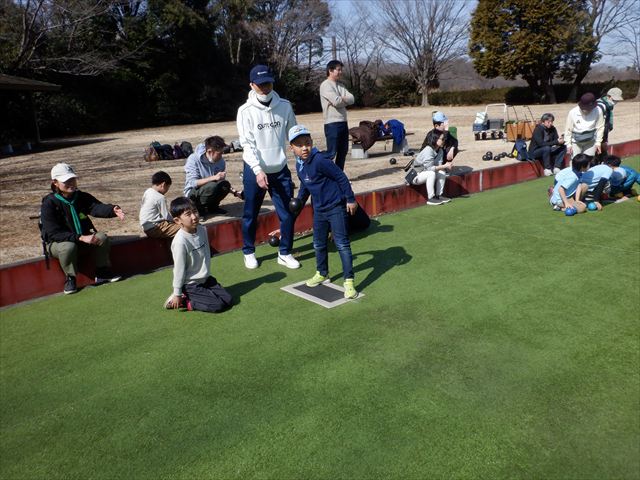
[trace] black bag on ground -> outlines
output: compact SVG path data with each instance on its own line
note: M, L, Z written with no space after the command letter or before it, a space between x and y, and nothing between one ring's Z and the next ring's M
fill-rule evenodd
M182 141L179 145L185 157L185 158L191 155L194 151L191 143L186 141Z
M370 225L371 221L370 218L364 209L358 204L358 207L354 215L348 215L348 230L350 234L366 230Z

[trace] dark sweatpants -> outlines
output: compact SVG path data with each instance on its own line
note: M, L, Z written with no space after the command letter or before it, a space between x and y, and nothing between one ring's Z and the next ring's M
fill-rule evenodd
M231 296L218 282L214 277L210 276L205 282L200 284L185 284L183 288L184 292L191 304L193 310L217 313L231 307L233 300Z

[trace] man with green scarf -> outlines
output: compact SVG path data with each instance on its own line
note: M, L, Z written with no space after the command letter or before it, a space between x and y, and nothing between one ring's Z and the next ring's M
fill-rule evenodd
M43 198L41 209L42 238L46 246L46 253L58 259L65 275L64 294L71 294L77 292L78 251L86 251L93 255L95 264L95 284L118 281L121 277L112 274L109 255L110 241L106 234L97 231L88 215L101 218L117 217L124 220L124 213L118 205L103 204L90 194L80 191L77 187L77 175L71 166L65 163L59 163L51 169L51 193Z

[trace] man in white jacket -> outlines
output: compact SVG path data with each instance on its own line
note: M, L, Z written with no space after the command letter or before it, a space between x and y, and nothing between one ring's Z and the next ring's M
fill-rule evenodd
M279 248L278 263L292 269L299 268L300 264L291 253L293 242L293 234L295 215L289 211L289 203L293 195L293 184L290 171L287 165L286 149L288 141L286 136L289 129L297 124L290 102L281 98L273 89L274 76L270 68L264 65L255 65L250 72L250 90L247 101L237 110L237 126L240 142L243 148L243 158L244 162L243 179L245 201L242 226L244 263L246 268L253 269L259 267L255 254L255 239L258 215L266 193L268 191L279 219L281 236Z
M349 136L346 107L353 104L355 100L354 97L339 80L342 74L343 64L337 60L331 60L326 66L327 79L322 82L319 89L324 121L324 128L328 154L335 158L336 165L342 170L344 170L345 160L349 145Z

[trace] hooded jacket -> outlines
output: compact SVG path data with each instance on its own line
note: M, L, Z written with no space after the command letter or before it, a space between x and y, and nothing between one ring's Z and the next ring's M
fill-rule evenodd
M216 162L211 163L206 156L206 149L204 143L197 144L195 151L188 157L184 167L186 175L185 179L184 196L189 198L191 194L197 187L197 180L212 176L226 170L226 164L223 158Z
M243 159L256 175L262 172L269 174L279 172L286 166L287 160L286 154L287 138L287 133L297 122L289 101L282 98L273 90L270 104L266 106L259 102L256 94L252 89L248 96L247 102L238 109L237 118L237 126L240 142L243 148Z

